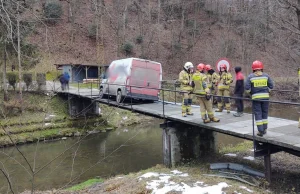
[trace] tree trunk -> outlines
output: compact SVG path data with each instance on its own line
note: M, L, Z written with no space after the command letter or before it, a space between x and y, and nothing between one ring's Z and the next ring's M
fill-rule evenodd
M3 70L3 83L4 97L4 101L8 101L7 89L6 78L6 42L5 40L4 46L4 50L3 55L4 59Z
M19 73L19 95L21 106L21 112L23 112L23 108L22 101L23 101L22 96L22 89L21 85L22 81L22 74L21 59L21 55L20 40L21 42L20 37L20 24L19 7L19 1L17 1L17 30L18 46L18 57Z
M125 7L123 15L123 40L125 43L126 31L126 26L127 12L128 5L127 0L125 0Z
M300 30L300 0L297 0L298 4L298 6L296 10L297 17L298 21L298 30Z

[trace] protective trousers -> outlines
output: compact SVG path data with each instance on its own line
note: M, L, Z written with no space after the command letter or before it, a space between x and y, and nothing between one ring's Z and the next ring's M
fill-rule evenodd
M255 117L255 119L258 131L262 132L268 128L268 117L269 101L253 101L253 109Z
M211 120L214 116L214 114L212 108L212 101L210 100L208 100L203 96L204 97L200 96L196 98L198 98L199 99L200 107L201 116L204 121L206 118L206 110L207 112L208 116Z
M222 96L224 97L223 99L225 104L226 110L230 110L230 103L229 98L225 98L230 96L230 94L229 90L225 89L218 89L217 94L218 96ZM218 108L219 110L223 110L223 108L222 97L218 97L217 99L218 103Z
M242 113L244 109L244 107L243 100L241 99L235 99L235 103L237 107L237 112L238 112ZM236 97L242 98L243 96L243 94L235 94L235 98Z
M192 97L193 97L192 94L187 93L183 93L183 98L182 109L182 113L191 113Z

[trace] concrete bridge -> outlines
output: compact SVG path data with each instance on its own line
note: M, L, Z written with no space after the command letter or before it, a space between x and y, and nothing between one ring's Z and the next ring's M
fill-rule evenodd
M180 162L184 154L181 153L187 153L194 158L198 158L205 154L210 153L214 150L215 146L214 139L214 134L217 132L253 141L254 143L254 157L264 157L265 167L265 175L267 180L271 182L271 154L283 151L300 157L300 130L296 121L273 117L269 117L269 126L267 134L262 137L255 136L256 130L252 114L246 114L242 117L233 117L232 114L222 113L215 113L216 117L220 118L221 122L215 123L203 124L200 114L199 107L193 108L194 116L182 117L180 104L176 104L171 102L164 102L160 101L152 103L138 103L129 98L119 105L114 99L108 97L101 99L98 97L99 89L91 89L75 88L71 87L68 91L58 91L58 94L68 96L69 102L69 111L71 116L79 116L87 114L98 114L98 103L102 103L124 109L159 118L166 120L161 126L163 129L164 160L165 164L170 166ZM178 133L185 134L184 140Z

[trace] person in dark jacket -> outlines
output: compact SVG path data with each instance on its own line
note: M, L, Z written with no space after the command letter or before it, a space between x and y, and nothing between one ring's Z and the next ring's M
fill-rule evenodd
M243 98L244 88L244 76L241 71L242 70L241 67L235 67L236 78L236 82L234 92L235 97ZM235 99L235 103L237 107L237 112L233 114L236 117L241 117L243 114L244 107L242 99Z
M63 74L62 74L58 76L58 78L61 84L61 88L63 92L64 91L66 82L65 78Z
M64 72L64 75L63 76L65 80L65 89L66 87L69 91L69 86L70 74L69 76L68 72Z

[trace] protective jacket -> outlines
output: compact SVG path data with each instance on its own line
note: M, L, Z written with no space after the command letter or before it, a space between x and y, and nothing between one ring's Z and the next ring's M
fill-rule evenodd
M211 68L211 71L210 69L206 75L207 75L207 86L209 89L213 89L217 82L219 78L218 74L213 70Z
M219 77L218 88L220 90L229 90L230 85L233 81L233 79L232 75L228 72L224 71L223 73L222 71Z
M205 95L206 93L207 83L206 85L207 77L205 74L198 71L197 72L193 74L192 79L195 85L194 89L194 93L197 94Z
M256 71L255 73L251 73L247 78L245 87L246 91L252 95L252 99L269 99L269 89L273 89L274 84L273 83L272 79L269 76L269 75L260 71Z
M180 88L182 91L186 91L190 92L193 91L193 87L189 84L192 83L192 74L187 72L186 70L182 70L179 75L179 80L181 84Z

